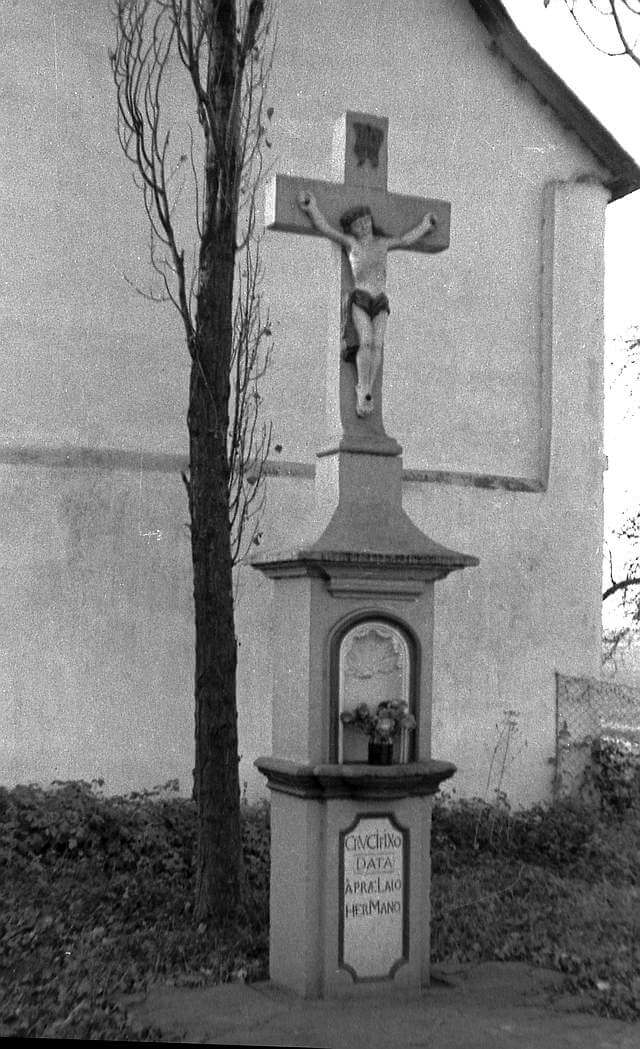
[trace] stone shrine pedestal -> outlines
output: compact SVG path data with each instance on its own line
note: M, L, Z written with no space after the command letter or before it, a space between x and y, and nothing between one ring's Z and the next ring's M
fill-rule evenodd
M382 293L386 287L380 253L403 248L431 256L449 245L450 206L447 202L397 195L387 189L388 119L377 115L347 112L335 128L331 182L277 175L267 193L266 228L286 233L328 237L336 243L326 277L330 285L326 407L328 448L318 456L315 491L320 524L317 540L297 550L254 558L252 564L274 580L272 642L274 651L272 756L257 760L271 791L271 865L270 980L308 998L418 990L429 981L430 822L432 797L440 782L455 773L454 765L430 758L434 583L452 571L477 563L477 559L445 548L425 536L403 511L401 446L385 432L382 414L383 337L366 331L354 362L341 351L342 307L355 282L351 251L369 292ZM416 720L416 729L395 739L391 766L371 765L366 741L339 717L365 703L374 710L384 699L404 701ZM372 225L359 233L347 218L353 206L368 209ZM369 367L376 338L380 357L356 398L357 369ZM345 220L353 236L345 242L337 230ZM386 235L375 246L374 218ZM315 210L306 209L312 194Z
M398 445L378 432L367 447L367 420L361 433L319 457L316 484L318 508L327 525L314 543L291 552L255 558L252 565L274 580L272 639L274 652L272 756L256 761L271 790L271 897L270 980L305 997L350 996L388 990L418 990L429 983L430 843L431 802L438 785L456 771L452 764L430 758L434 584L450 572L477 563L477 559L442 547L423 534L402 510L402 462ZM340 721L340 713L365 701L375 706L384 698L404 699L416 719L416 729L396 739L393 765L369 765L365 739Z

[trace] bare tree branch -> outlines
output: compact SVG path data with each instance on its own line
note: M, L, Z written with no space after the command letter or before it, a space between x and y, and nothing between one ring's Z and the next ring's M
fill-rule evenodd
M261 298L262 269L256 227L256 192L263 168L262 148L269 146L263 115L264 95L271 62L269 0L116 0L116 46L111 58L118 108L118 135L124 154L132 164L148 220L150 269L160 288L144 296L154 301L170 301L180 314L191 359L188 423L190 448L189 472L183 476L189 502L195 614L195 696L196 750L194 792L198 805L198 838L196 912L200 921L214 916L222 925L234 917L242 878L235 690L236 646L233 607L233 563L240 563L260 536L259 522L265 496L262 478L271 438L270 427L262 423L259 386L271 354L271 328ZM191 123L175 119L181 82L194 102L203 140L196 145Z
M162 126L162 103L165 74L176 38L177 26L171 15L175 8L165 0L120 0L117 9L117 40L111 61L118 102L118 135L123 150L142 180L144 204L151 230L150 257L152 267L162 280L166 296L177 308L181 316L189 349L193 351L194 327L187 292L184 265L184 251L178 244L172 218L180 191L176 195L171 186L177 168L170 169L171 130ZM164 244L169 249L169 257L157 253L156 242Z
M631 36L631 26L636 24L640 13L640 4L629 0L562 0L577 28L595 50L608 57L626 57L640 67L640 26L635 36ZM549 7L551 0L543 0L544 8ZM614 42L608 45L607 38Z
M604 601L615 594L621 591L625 591L634 586L640 586L640 576L629 576L624 579L613 583L603 592L602 599Z

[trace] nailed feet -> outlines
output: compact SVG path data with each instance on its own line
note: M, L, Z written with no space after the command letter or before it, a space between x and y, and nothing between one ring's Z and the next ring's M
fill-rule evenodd
M371 392L358 385L356 387L356 414L360 417L365 417L369 415L373 412L373 400Z

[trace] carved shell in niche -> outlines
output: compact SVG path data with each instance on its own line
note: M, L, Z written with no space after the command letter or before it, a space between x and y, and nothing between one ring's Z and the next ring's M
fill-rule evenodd
M347 675L363 679L371 678L375 676L396 673L401 670L401 654L392 638L382 633L379 629L372 627L362 634L354 638L345 660L345 668Z

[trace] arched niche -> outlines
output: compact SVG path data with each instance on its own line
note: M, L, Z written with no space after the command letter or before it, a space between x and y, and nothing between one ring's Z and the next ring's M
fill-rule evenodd
M335 636L332 648L332 698L331 709L332 731L332 758L339 763L367 761L368 739L362 732L351 726L342 724L340 716L344 710L352 710L364 702L372 709L385 699L399 699L407 703L410 711L417 719L416 698L416 646L412 636L398 623L379 617L370 616L346 626ZM416 732L400 732L394 742L394 762L403 763L416 759Z

